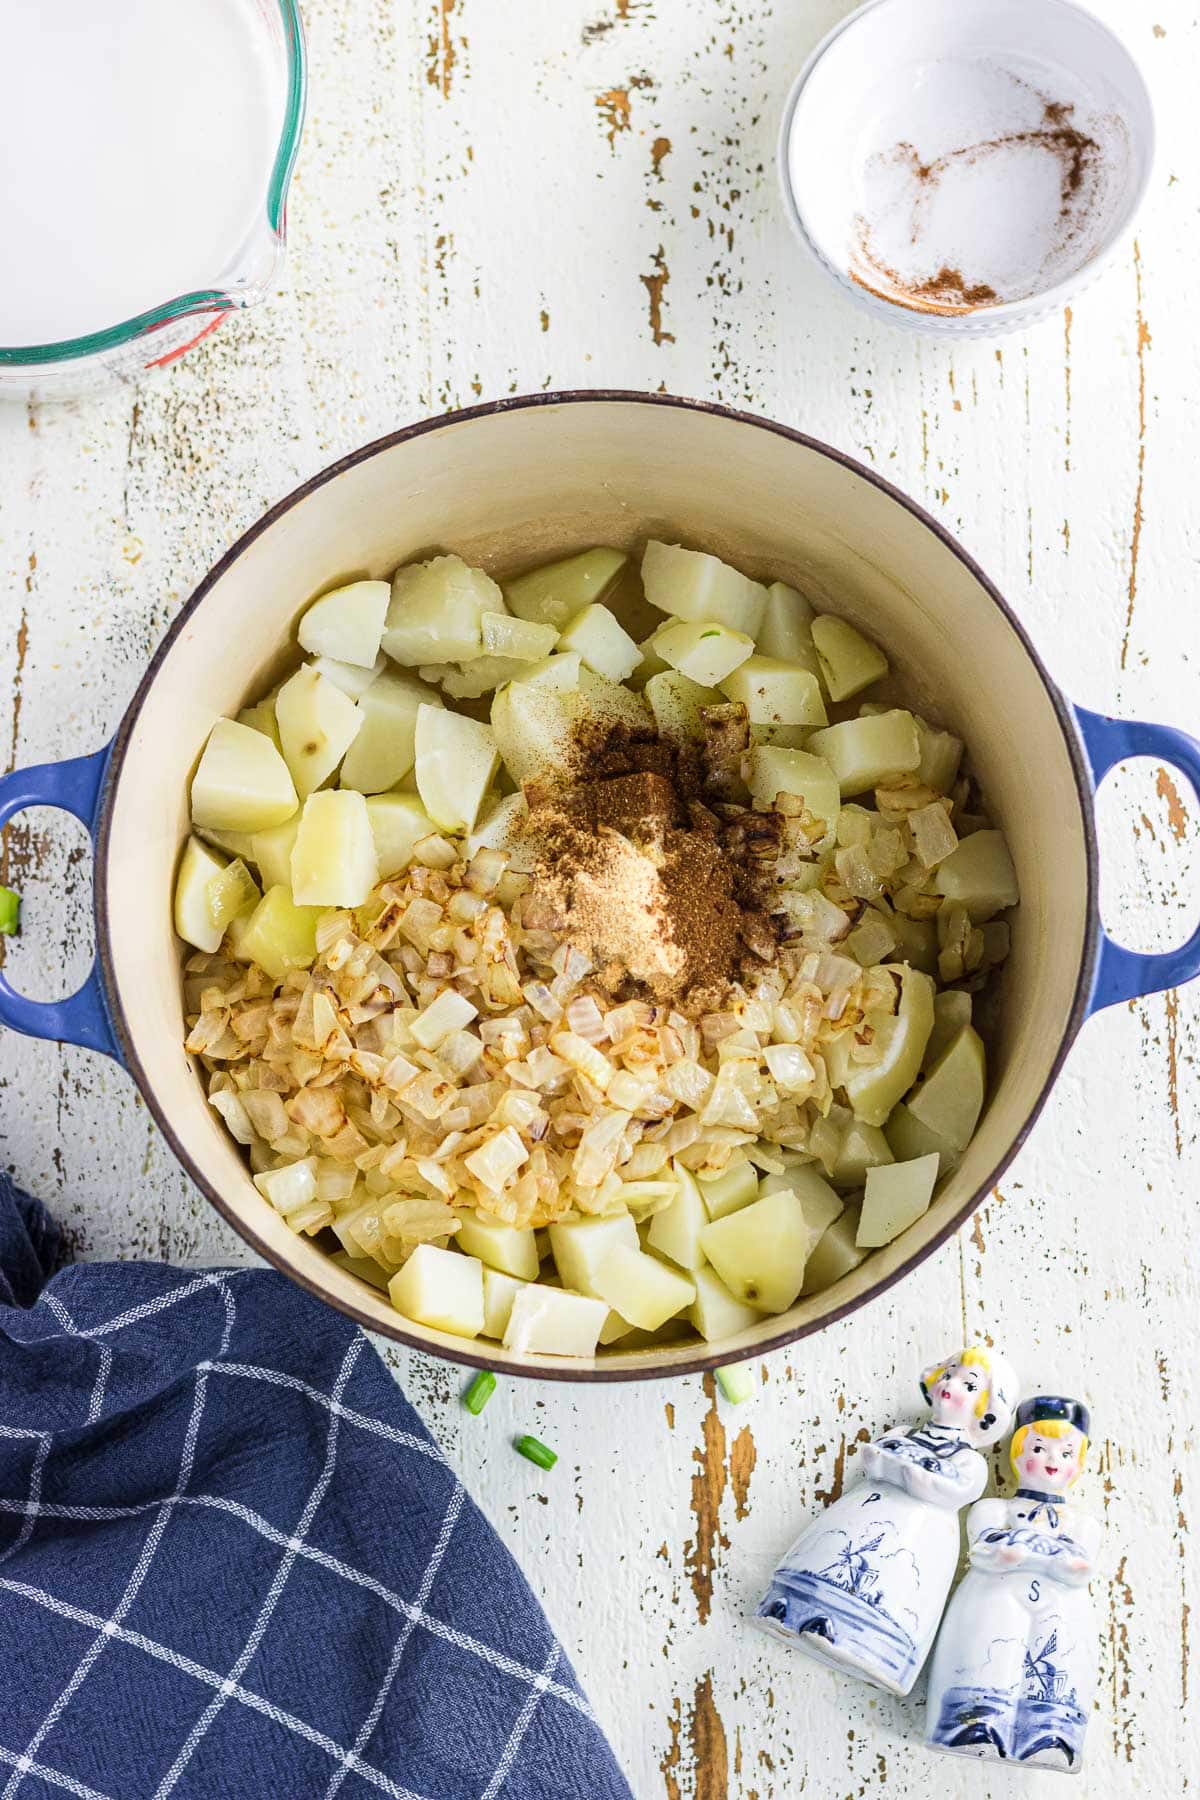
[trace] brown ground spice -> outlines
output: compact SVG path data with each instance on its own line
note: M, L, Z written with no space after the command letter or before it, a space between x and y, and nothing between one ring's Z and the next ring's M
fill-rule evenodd
M771 884L769 861L779 842L778 820L716 797L723 791L722 770L702 748L619 726L581 733L571 777L559 785L526 783L529 816L527 837L537 859L532 884L522 910L527 925L554 930L591 959L600 985L616 998L646 998L693 1014L719 1008L732 982L750 978L776 954L777 930L764 905Z

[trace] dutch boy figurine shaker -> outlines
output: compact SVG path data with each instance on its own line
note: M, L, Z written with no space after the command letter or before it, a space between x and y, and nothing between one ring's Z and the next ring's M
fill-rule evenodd
M1095 1684L1096 1636L1087 1587L1100 1541L1100 1525L1065 1501L1083 1466L1088 1443L1089 1413L1083 1402L1060 1396L1040 1396L1020 1403L1009 1457L1019 1485L1014 1498L981 1500L967 1517L970 1569L951 1601L933 1656L927 1703L927 1741L931 1747L965 1755L1001 1758L1072 1771L1079 1770Z
M987 1465L980 1451L1008 1431L1016 1401L1016 1379L1005 1358L978 1344L961 1350L924 1372L920 1388L933 1417L908 1431L892 1430L860 1452L861 1478L803 1532L779 1565L755 1616L759 1627L819 1659L896 1694L908 1694L924 1662L938 1626L959 1557L961 1509L979 1497L987 1483Z

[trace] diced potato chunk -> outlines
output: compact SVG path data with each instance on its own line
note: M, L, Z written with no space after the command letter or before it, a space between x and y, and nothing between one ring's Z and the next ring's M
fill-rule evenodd
M291 856L292 893L298 907L356 907L364 902L379 879L378 863L366 801L362 795L349 790L324 790L311 794L306 801Z
M642 578L646 599L653 605L677 618L690 621L709 621L755 638L762 621L767 599L766 589L712 555L652 540L647 544L642 561Z
M297 812L298 803L296 790L286 763L271 739L259 730L222 718L213 727L191 785L192 824L224 831L254 832L280 824Z
M443 830L460 833L471 831L483 798L497 770L499 759L496 738L491 726L433 705L421 704L418 709L415 736L417 787L426 811Z
M390 583L379 580L359 580L324 594L308 608L300 620L297 633L300 645L308 652L367 669L372 668L377 658L391 594Z
M819 676L819 664L811 634L813 608L807 599L795 589L781 582L774 582L768 587L764 611L759 629L755 634L759 651L765 656L797 663Z
M314 791L334 772L358 732L364 716L355 702L310 666L304 666L283 685L275 702L282 752L301 800Z
M930 726L924 719L916 718L921 754L917 774L921 784L941 794L948 794L956 779L963 751L963 741L949 733Z
M863 1184L868 1169L895 1161L894 1154L882 1129L856 1120L848 1128L835 1161L831 1177L839 1187L856 1188Z
M174 896L174 923L176 932L184 941L205 952L213 953L220 947L225 927L214 922L208 903L208 882L226 868L226 860L194 836L188 838L180 864Z
M511 612L520 618L561 628L585 605L602 600L629 560L624 552L604 547L598 547L532 570L504 584L504 597Z
M242 709L237 715L237 722L260 732L269 737L278 750L280 746L278 726L275 714L275 702L278 692L278 687L254 705Z
M953 1171L961 1160L959 1151L916 1119L906 1104L900 1102L893 1109L884 1128L886 1138L896 1161L909 1161L931 1153L939 1157L939 1178Z
M963 839L938 869L935 884L938 892L965 907L974 923L985 921L998 912L1019 902L1019 889L1013 862L1003 835L997 830L980 830Z
M782 793L799 798L813 817L824 821L828 836L836 830L841 808L839 781L836 775L825 759L807 752L768 745L757 745L750 752L749 786L754 806L761 810L773 810L777 796Z
M867 1252L857 1246L856 1237L860 1213L859 1206L848 1206L841 1216L828 1227L810 1256L806 1266L802 1298L823 1291L862 1263Z
M986 1057L982 1040L972 1026L966 1025L947 1044L908 1099L909 1110L913 1117L956 1150L964 1151L971 1140L982 1109L986 1088Z
M820 661L826 688L832 701L843 702L888 673L888 662L881 650L846 621L835 616L821 615L812 620L812 638Z
M698 1184L710 1221L715 1221L750 1204L758 1197L758 1177L754 1166L747 1161L737 1164L716 1176L698 1178Z
M603 604L593 603L581 609L563 628L559 641L561 651L578 653L585 664L597 673L614 682L624 682L642 660L639 646L623 629L608 609Z
M455 699L477 699L514 679L521 679L533 664L512 657L479 654L460 665L444 663L421 665L419 671L421 679L428 683L439 683L446 694Z
M393 660L407 666L465 661L481 653L482 617L485 612L502 613L507 609L500 589L482 569L469 567L459 556L448 555L398 569L393 577L391 598L381 646Z
M660 735L681 741L688 740L704 741L704 728L701 712L704 707L723 704L724 696L718 689L701 686L675 670L668 669L652 675L645 683L644 694L653 714L656 727Z
M409 674L397 671L381 674L359 701L360 727L344 758L340 776L340 785L367 794L380 794L395 786L414 766L417 710L422 704L439 707L443 704L436 690Z
M528 817L528 807L523 794L515 793L486 803L466 843L466 855L471 858L480 848L503 850L509 859L509 868L515 871L529 870L533 865L533 854L523 838Z
M713 1269L706 1265L694 1269L691 1275L696 1291L696 1298L688 1311L689 1322L707 1342L722 1341L757 1323L762 1316L756 1309L737 1299Z
M760 1199L708 1225L701 1234L701 1248L734 1297L769 1313L782 1313L792 1305L800 1291L812 1237L800 1199L789 1187Z
M921 756L915 721L911 713L900 708L882 713L851 719L815 732L808 742L809 751L825 759L837 775L843 798L862 793L917 768Z
M677 1194L669 1205L653 1215L650 1221L646 1241L648 1247L688 1271L695 1271L706 1260L700 1245L700 1234L710 1220L695 1177L682 1164L673 1163L673 1173L678 1183Z
M711 622L678 621L661 627L653 639L654 649L668 664L701 686L718 686L754 653L753 639L748 635Z
M481 618L481 642L483 655L514 659L521 662L536 663L547 657L554 648L558 637L557 629L553 625L517 618L508 613L485 612Z
M574 689L580 681L581 659L577 652L554 652L540 661L529 665L518 678L524 683L566 690Z
M745 705L750 724L818 727L827 724L827 715L816 676L796 662L789 662L753 654L719 684L728 700Z
M609 1251L596 1271L594 1279L598 1295L625 1319L643 1330L653 1331L690 1306L697 1296L693 1282L654 1257L626 1244L616 1244Z
M484 1320L483 1265L477 1259L421 1242L388 1285L389 1298L397 1311L417 1323L455 1335L471 1338L482 1332Z
M598 1297L595 1280L597 1272L611 1249L621 1244L636 1251L639 1247L636 1225L630 1215L626 1213L553 1223L549 1228L551 1248L558 1274L567 1288Z
M387 658L380 651L370 668L340 661L332 657L318 656L314 658L311 665L322 677L331 682L350 698L357 701L370 687L387 666Z
M953 1039L972 1022L972 996L963 990L951 988L936 993L934 1001L934 1023L923 1059L922 1070L927 1071Z
M367 798L366 807L375 847L380 880L384 880L408 867L412 861L415 845L423 839L436 833L437 828L416 796L405 794L380 794Z
M323 908L296 905L287 886L268 888L254 912L234 922L230 929L231 946L237 960L256 963L276 982L282 981L290 969L309 967L316 956L316 927Z
M485 1265L483 1275L484 1299L484 1314L483 1335L501 1341L507 1329L514 1301L519 1291L527 1285L524 1281Z
M904 964L892 970L900 980L901 990L897 1013L880 1021L875 1031L882 1050L879 1062L854 1066L845 1079L845 1090L856 1119L869 1125L883 1126L892 1108L915 1081L933 1024L933 983L929 976Z
M581 666L576 685L570 689L545 682L515 681L497 692L492 706L491 721L499 751L510 776L518 784L541 775L568 770L576 753L578 728L586 721L626 725L633 729L649 726L652 717L641 697Z
M781 1173L764 1176L759 1185L759 1197L764 1198L781 1191L790 1191L799 1200L810 1235L810 1247L815 1245L828 1227L842 1212L844 1203L831 1185L818 1172L813 1164L792 1167Z
M532 1282L524 1286L514 1297L503 1340L505 1348L517 1353L587 1357L595 1354L600 1331L609 1313L603 1301Z
M291 855L299 828L300 818L298 812L292 819L267 831L253 833L251 840L251 860L257 865L264 889L280 885L291 887Z
M455 1241L461 1250L478 1258L491 1268L525 1281L536 1281L540 1267L533 1230L526 1228L516 1228L477 1210L460 1213L460 1228Z
M938 1158L935 1153L905 1162L895 1162L867 1170L865 1190L856 1241L859 1248L876 1248L891 1242L928 1210L938 1173Z

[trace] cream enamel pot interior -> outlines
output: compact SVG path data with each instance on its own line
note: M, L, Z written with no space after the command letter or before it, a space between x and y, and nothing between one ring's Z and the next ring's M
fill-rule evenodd
M1094 786L1123 757L1149 754L1178 768L1200 792L1200 743L1168 727L1112 721L1068 704L997 591L941 527L872 472L793 430L719 408L659 396L590 392L503 402L409 428L355 453L309 482L254 525L202 583L160 646L111 746L74 761L19 770L0 781L0 824L27 805L54 804L80 817L95 839L96 966L79 994L53 1005L24 999L0 975L0 1022L33 1035L88 1045L123 1061L188 1174L249 1243L284 1272L370 1328L455 1361L541 1377L594 1380L657 1377L711 1366L790 1342L864 1305L931 1253L987 1194L1029 1131L1088 1011L1189 979L1200 969L1200 929L1178 951L1143 957L1111 943L1098 921ZM974 1142L924 1218L832 1288L714 1348L695 1343L607 1354L593 1362L524 1357L415 1326L287 1227L258 1194L183 1050L179 944L172 933L172 882L188 823L188 781L214 719L234 712L273 679L296 615L312 595L357 572L386 577L400 562L449 548L499 574L595 543L636 546L648 535L703 547L760 576L787 580L883 641L901 689L934 719L965 737L985 792L1014 854L1023 896L989 1034L990 1097Z

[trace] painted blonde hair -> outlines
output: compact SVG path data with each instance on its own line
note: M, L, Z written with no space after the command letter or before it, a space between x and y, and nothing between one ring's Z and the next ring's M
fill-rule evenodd
M1020 1480L1020 1472L1017 1466L1022 1447L1031 1431L1041 1436L1054 1439L1062 1439L1079 1429L1069 1421L1056 1418L1035 1419L1020 1427L1014 1435L1010 1447L1010 1462L1014 1475ZM1080 1433L1081 1440L1077 1473L1082 1473L1090 1440L1085 1434Z
M986 1377L986 1387L976 1400L969 1435L974 1447L983 1449L994 1443L1009 1429L1018 1395L1018 1383L1015 1371L1002 1353L981 1344L971 1344L943 1359L922 1373L920 1380L921 1390L927 1404L932 1405L932 1387L955 1365L980 1370Z

